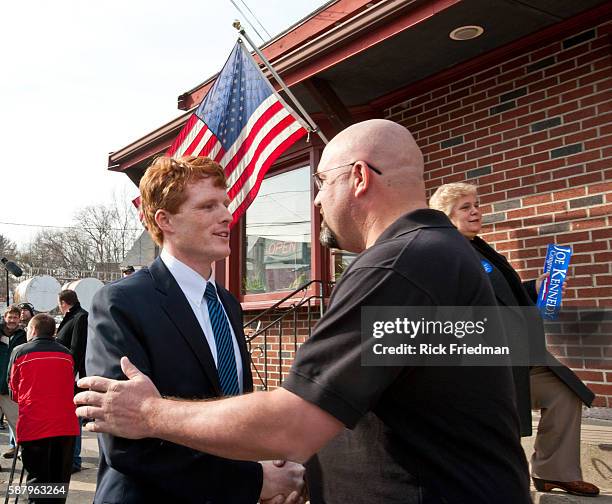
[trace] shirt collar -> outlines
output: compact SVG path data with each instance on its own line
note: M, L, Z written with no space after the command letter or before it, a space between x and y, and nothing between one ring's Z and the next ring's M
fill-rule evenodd
M177 282L182 291L189 300L198 306L202 303L207 283L210 282L216 287L214 280L214 274L213 272L208 280L204 279L200 274L173 256L163 248L159 256Z
M37 335L39 336L35 336L32 340L29 341L47 340L51 340L51 341L55 340L55 338L54 336L46 335Z
M386 228L376 241L376 243L395 238L412 231L423 228L454 228L447 216L442 212L432 209L425 208L415 210L403 215Z

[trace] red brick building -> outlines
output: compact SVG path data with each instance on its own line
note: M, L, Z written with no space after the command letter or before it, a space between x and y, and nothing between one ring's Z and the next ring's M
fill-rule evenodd
M601 0L536 0L491 2L483 0L378 0L338 0L329 3L262 47L264 53L329 137L352 122L381 116L398 122L411 130L425 155L427 188L430 193L443 182L464 181L477 183L485 216L484 238L507 256L525 280L540 272L547 243L572 245L574 253L565 305L612 307L612 72L610 51L612 4ZM232 258L216 266L216 276L241 299L249 319L310 280L320 280L292 297L283 306L305 299L304 305L273 325L254 342L254 357L260 371L268 371L268 385L278 385L278 371L288 369L294 352L319 315L320 297L328 294L327 282L334 280L351 257L339 251L331 253L318 244L319 215L311 205L314 194L310 174L315 168L323 146L316 138L296 144L279 159L266 178L259 197L232 233ZM596 405L612 407L612 351L603 335L571 343L551 336L550 348L576 370L597 395ZM138 181L153 156L167 150L189 113L110 155L109 166ZM179 97L179 108L187 111L196 106L214 81L214 77ZM277 309L258 322L261 329L281 316ZM459 27L459 40L448 36Z

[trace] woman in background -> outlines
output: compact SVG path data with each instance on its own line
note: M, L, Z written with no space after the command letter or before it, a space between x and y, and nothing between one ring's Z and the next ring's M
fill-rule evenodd
M531 475L537 490L546 492L558 487L573 495L596 496L600 491L595 485L583 481L580 460L580 439L582 404L591 405L594 395L570 369L559 362L547 351L543 324L538 312L534 310L520 310L524 317L529 317L525 324L527 334L521 336L529 347L530 355L542 355L548 366L512 367L517 395L517 403L523 436L531 435L531 409L540 409L541 415L531 461ZM476 186L465 183L450 183L439 187L430 199L429 206L445 213L463 236L470 240L490 280L500 306L516 306L533 307L536 300L541 283L547 275L542 275L536 280L523 282L504 256L498 253L479 236L482 226L482 215L480 211Z

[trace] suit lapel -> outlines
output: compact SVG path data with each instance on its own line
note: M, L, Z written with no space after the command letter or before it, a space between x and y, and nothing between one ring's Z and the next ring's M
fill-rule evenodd
M178 331L190 346L200 362L205 373L213 386L215 393L220 396L222 395L217 371L212 354L200 325L192 310L188 301L172 275L158 256L149 269L159 291L166 295L162 298L161 307L176 327Z
M232 300L226 290L218 286L218 294L227 314L237 341L241 356L243 371L243 388L244 392L251 392L253 389L252 375L250 369L250 354L247 347L244 335L243 326L239 311L232 309Z

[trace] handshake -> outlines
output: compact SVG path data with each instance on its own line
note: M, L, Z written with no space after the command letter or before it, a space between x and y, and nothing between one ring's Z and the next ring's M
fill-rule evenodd
M307 491L304 479L305 469L300 463L272 459L281 458L303 462L311 457L295 453L291 448L294 437L284 436L273 428L266 429L270 436L267 440L261 434L254 438L247 432L255 432L260 420L254 420L252 429L244 428L249 423L248 419L233 415L231 421L226 419L217 424L214 419L216 415L204 414L206 421L200 422L199 416L180 412L179 417L181 421L196 422L184 429L188 437L194 436L191 443L181 436L168 441L176 442L213 455L240 460L268 460L261 463L263 474L263 482L259 497L261 504L303 504L307 499ZM76 395L74 400L78 407L76 411L79 416L90 419L83 428L91 432L106 432L129 439L140 439L150 437L163 439L162 431L158 433L152 423L158 416L154 413L148 413L148 408L165 401L149 377L139 370L124 356L121 360L121 367L128 380L112 380L104 377L92 376L80 379L78 385L85 390ZM256 397L258 392L241 396L214 401L193 401L185 403L190 407L220 406L224 408ZM240 434L246 432L243 447L232 441L230 445L232 453L216 449L212 444L222 443L228 433ZM206 437L198 435L199 426L210 430L214 443L203 446L198 445ZM282 414L272 413L273 418L285 418ZM179 422L166 422L162 424L177 426ZM172 405L180 405L181 401L172 400ZM170 411L164 406L161 411Z
M304 504L307 499L307 488L304 479L305 468L300 464L281 460L276 460L272 462L262 462L263 474L263 483L260 498L261 504Z

